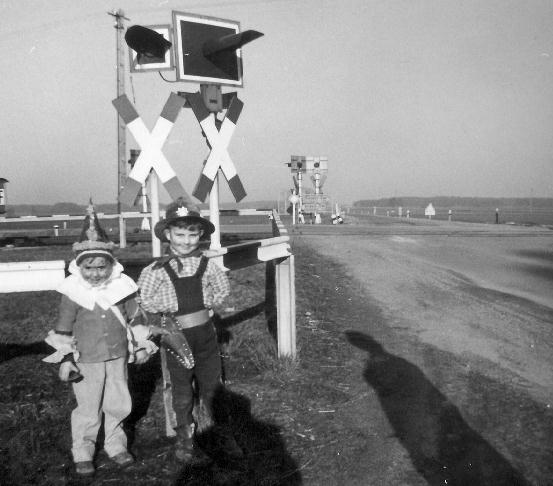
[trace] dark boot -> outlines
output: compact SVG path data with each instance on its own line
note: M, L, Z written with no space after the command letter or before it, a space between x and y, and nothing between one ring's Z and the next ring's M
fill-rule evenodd
M186 464L193 462L202 462L211 460L195 443L194 436L194 426L189 426L187 427L181 427L177 429L177 438L174 449L175 458L178 462Z
M244 457L244 452L238 444L235 439L231 429L225 426L216 426L214 430L217 446L218 451L230 459L240 459Z
M176 429L177 434L176 441L174 449L175 457L177 461L186 463L191 461L193 457L194 443L194 426L183 426Z

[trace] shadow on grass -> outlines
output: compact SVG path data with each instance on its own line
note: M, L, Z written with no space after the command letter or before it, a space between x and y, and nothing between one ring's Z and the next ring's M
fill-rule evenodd
M222 485L226 486L271 485L302 485L302 477L296 462L289 454L282 439L280 428L273 424L255 419L251 413L250 400L221 386L216 395L214 401L214 426L199 434L198 441L211 460L188 464L179 471L175 485ZM228 451L223 429L230 433L243 453L240 457Z
M26 344L8 343L0 343L0 363L22 356L39 354L46 355L55 351L45 341L39 341Z
M153 355L146 363L140 365L132 363L128 365L128 384L132 402L132 408L131 412L124 421L124 428L128 438L128 445L131 449L135 440L136 429L137 425L142 418L146 416L156 389L157 382L161 379L162 373L160 352Z
M287 451L282 438L281 428L271 423L255 419L252 415L250 401L246 396L235 393L221 385L214 399L214 424L198 435L198 442L210 460L192 463L176 470L177 478L174 485L219 485L223 486L240 485L302 485L302 477L296 462ZM124 423L129 442L129 448L133 446L137 424L148 412L157 383L161 376L159 353L143 365L129 365L129 386L134 408ZM227 438L232 436L244 454L237 457L231 448L229 453ZM140 444L141 453L157 453L156 446Z
M396 435L410 455L413 464L430 485L465 484L498 486L511 485L524 486L529 484L513 466L482 437L464 421L457 407L428 380L420 369L405 359L389 353L376 341L368 335L355 331L346 331L345 335L352 345L368 353L368 357L363 375L366 381L377 393L381 404Z

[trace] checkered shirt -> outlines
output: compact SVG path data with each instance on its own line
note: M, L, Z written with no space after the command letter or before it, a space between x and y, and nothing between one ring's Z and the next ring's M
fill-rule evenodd
M169 276L163 267L154 268L155 262L143 269L138 281L142 305L145 310L152 313L173 312L178 311L178 301L174 287ZM206 308L210 309L221 304L230 292L229 280L223 270L213 261L209 260L202 278L202 284L204 304ZM183 267L179 273L176 260L172 259L169 264L179 277L186 277L194 275L200 263L202 257L188 257L179 259Z

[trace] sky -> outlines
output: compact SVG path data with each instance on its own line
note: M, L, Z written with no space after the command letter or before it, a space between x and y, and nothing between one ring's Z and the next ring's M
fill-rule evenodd
M329 173L322 189L333 201L345 205L357 200L396 196L553 197L553 3L549 0L209 0L93 0L3 0L0 47L7 59L3 63L0 102L0 177L10 180L6 187L8 204L86 203L91 196L98 204L117 201L117 114L111 102L117 96L116 33L110 11L121 8L129 19L124 26L170 24L175 11L239 21L242 30L254 29L265 34L243 48L244 88L223 87L223 92L236 91L244 105L228 150L248 195L244 202L278 198L293 186L289 163L291 155L327 156ZM183 108L162 150L190 195L209 151L192 111ZM199 84L165 82L157 72L130 73L126 56L125 85L127 95L151 131L171 91L199 91ZM221 184L221 202L234 201L223 177ZM127 150L140 147L127 131ZM163 203L170 199L164 188L159 191ZM173 81L176 73L164 71L164 78Z

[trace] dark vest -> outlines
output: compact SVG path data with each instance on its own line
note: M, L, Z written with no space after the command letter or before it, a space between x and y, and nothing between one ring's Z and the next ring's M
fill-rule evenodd
M178 276L167 261L163 266L169 277L175 289L178 302L178 309L175 315L183 315L193 313L205 309L203 298L202 278L208 263L208 259L204 256L202 256L197 270L194 275L186 277L178 277Z

